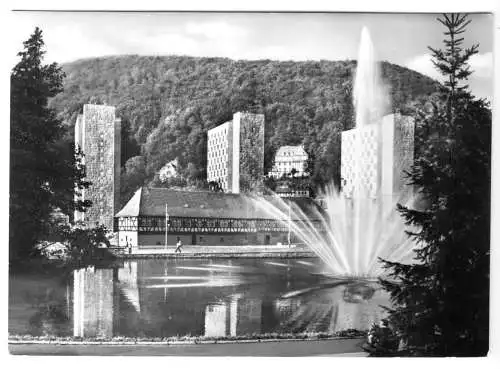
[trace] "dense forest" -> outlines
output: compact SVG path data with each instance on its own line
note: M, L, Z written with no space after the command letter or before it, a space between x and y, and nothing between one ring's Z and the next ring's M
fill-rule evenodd
M122 203L126 202L138 186L158 182L157 172L169 161L177 159L184 179L191 185L202 186L206 177L206 131L232 118L232 113L240 111L265 113L265 171L271 170L274 154L279 146L303 144L310 157L309 166L312 184L319 185L332 181L338 184L340 177L340 132L353 126L352 86L356 61L311 61L301 62L264 60L252 61L238 61L222 58L198 58L183 56L136 56L132 55L85 59L62 65L65 74L64 91L51 100L50 104L69 128L66 140L70 142L76 118L85 103L102 103L117 106L117 114L122 120ZM381 67L382 78L388 89L392 102L392 111L405 112L418 97L428 96L438 89L437 82L418 73L400 66L384 62Z

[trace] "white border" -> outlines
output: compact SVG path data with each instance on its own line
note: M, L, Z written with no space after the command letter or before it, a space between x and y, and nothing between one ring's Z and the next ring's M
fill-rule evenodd
M355 359L339 358L334 362L326 358L295 358L291 359L251 358L210 359L169 357L167 363L160 358L131 357L126 359L103 357L5 357L5 367L78 367L104 367L112 365L112 360L118 360L118 366L135 368L147 365L179 365L185 368L192 367L231 367L245 365L249 367L266 364L274 367L283 365L300 367L323 366L331 367L337 364L341 366L351 366L357 363L363 366L386 368L390 366L415 368L451 365L456 368L480 365L477 367L500 367L499 338L499 325L498 316L500 311L499 294L500 288L498 267L500 263L498 228L500 221L498 213L499 203L498 190L500 186L498 175L500 169L499 158L500 128L498 127L496 93L494 93L493 153L492 200L492 259L491 264L492 286L492 303L490 311L492 318L492 337L490 357L486 359L372 359L368 362ZM104 0L88 0L84 2L52 1L18 1L9 0L3 2L0 22L3 37L8 38L9 26L8 16L11 9L115 10L193 10L272 11L327 11L390 12L439 12L450 11L473 12L486 12L493 11L498 15L499 2L494 0L481 0L467 1L457 0L423 1L386 1L354 0L333 2L315 0L301 1L291 0L287 1L257 0L242 2L223 0L199 1L192 0L176 1L163 1L143 0L139 2L115 2ZM2 132L0 136L4 141L0 147L1 152L0 170L8 175L8 165L9 151L8 147L9 97L9 68L2 68L1 78L2 96ZM0 184L2 212L2 249L4 262L8 261L8 180L4 179ZM7 340L7 301L3 301L2 314L3 347L6 354ZM497 54L499 49L498 32L500 24L495 16L495 49L494 66L498 66ZM7 267L2 278L2 286L7 287ZM494 92L498 91L498 73L495 73L495 85Z

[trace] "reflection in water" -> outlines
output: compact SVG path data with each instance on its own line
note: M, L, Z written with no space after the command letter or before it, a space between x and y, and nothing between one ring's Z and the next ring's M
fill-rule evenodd
M226 303L221 303L219 304L210 304L206 306L205 315L205 336L216 337L221 337L229 335L227 330L228 326L227 320L229 315L228 312L228 307Z
M138 278L137 273L137 261L129 261L124 263L124 267L119 269L118 270L118 276L119 286L122 292L138 313L140 313L140 302L138 286L137 281Z
M262 318L262 301L254 298L250 299L244 299L242 294L231 295L228 300L207 305L205 309L205 336L209 337L232 336L238 336L250 334L256 334L261 332Z
M77 269L73 271L73 335L77 337L112 337L114 333L114 329L115 315L118 315L120 307L119 299L121 293L130 305L140 314L140 302L138 285L137 280L137 262L125 262L123 267L118 269L96 269L92 267Z
M275 310L279 316L281 330L288 332L332 332L348 329L366 329L373 323L381 320L384 312L377 306L387 304L387 296L382 290L369 287L363 289L358 286L351 286L347 285L318 290L309 294L296 296L284 299L278 299L275 303ZM360 290L365 293L364 297L354 298L353 293L358 296Z
M290 266L288 264L277 262L266 262L266 264L274 266L286 267Z
M114 290L112 269L96 269L89 267L75 270L74 269L73 276L74 281L73 310L74 336L81 337L113 337L113 294Z
M9 324L9 332L16 334L38 334L44 332L85 337L121 336L136 337L160 337L194 335L217 336L231 336L278 332L332 332L348 328L367 329L371 323L381 320L383 311L378 305L388 305L388 297L383 291L352 284L319 289L320 281L312 264L320 271L324 265L317 265L314 259L293 261L242 259L229 261L218 260L216 264L205 260L149 260L127 261L119 268L85 268L74 270L68 283L53 286L50 296L41 300L44 304L28 298L35 295L40 300L41 293L27 293L25 287L17 292L15 285L11 290L19 294L18 300L25 304L13 308L24 312L34 305L37 310L29 313L34 323L29 326L19 323ZM40 318L40 311L44 311L49 318ZM43 328L46 320L54 328Z

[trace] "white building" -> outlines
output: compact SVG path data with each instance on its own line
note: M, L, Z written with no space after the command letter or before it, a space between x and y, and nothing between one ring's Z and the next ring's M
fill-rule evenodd
M264 172L264 115L241 112L238 112L233 115L233 120L224 123L208 131L207 154L207 181L219 183L224 192L233 193L240 193L240 187L243 192L249 181L262 179Z
M159 179L163 182L170 178L173 178L178 176L178 163L177 159L174 159L161 168L159 172Z
M341 163L342 193L348 197L364 195L374 198L381 196L389 199L409 195L412 191L412 187L407 185L408 180L405 173L411 169L414 159L414 122L412 118L398 114L391 114L383 117L381 121L372 123L367 125L342 132Z
M207 158L207 181L210 182L219 182L224 192L227 192L231 182L230 173L231 175L230 160L232 163L232 122L229 121L214 128L208 131Z
M276 178L280 178L284 175L289 175L294 168L296 172L295 176L299 177L307 175L305 171L306 171L308 156L303 146L281 146L278 150L275 156L274 165L272 170L269 175Z

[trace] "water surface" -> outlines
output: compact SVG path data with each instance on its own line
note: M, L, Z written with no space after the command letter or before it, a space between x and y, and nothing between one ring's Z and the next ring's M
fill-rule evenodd
M315 288L326 280L318 274L325 270L319 259L306 258L302 259L219 259L215 260L187 259L172 260L160 259L125 261L113 267L86 267L52 275L11 275L9 295L9 334L20 334L89 337L124 337L221 336L274 333L333 332L349 328L368 329L372 322L378 322L384 314L380 305L389 305L387 293L377 288L374 293L364 294L346 284L321 289Z

